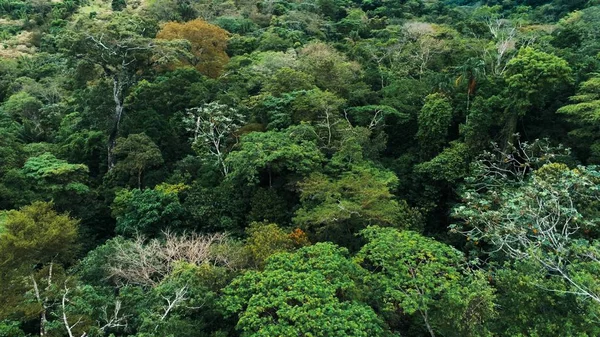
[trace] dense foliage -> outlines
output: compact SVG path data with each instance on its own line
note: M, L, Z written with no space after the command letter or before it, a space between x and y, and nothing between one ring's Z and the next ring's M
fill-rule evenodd
M54 337L397 336L600 336L600 189L600 87L600 2L596 0L289 0L0 0L0 337L50 336Z

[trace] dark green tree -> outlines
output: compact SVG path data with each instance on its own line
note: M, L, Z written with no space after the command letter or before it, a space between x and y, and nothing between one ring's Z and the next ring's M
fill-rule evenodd
M123 190L117 193L111 207L113 216L116 220L116 233L128 237L134 237L138 235L149 237L156 237L163 231L182 229L182 220L185 214L184 209L180 202L177 192L166 191L159 189L145 189L143 190L135 189L133 190Z
M440 151L446 142L453 115L452 106L447 98L440 94L430 94L425 99L425 103L418 115L418 124L419 128L417 133L417 137L423 158L429 159Z
M150 168L163 164L163 159L160 150L156 145L149 137L143 134L132 134L125 138L119 138L114 149L114 153L118 159L113 174L124 174L136 178L137 186L141 189L143 185L143 173Z
M494 302L494 291L482 274L473 272L467 268L465 258L460 252L449 246L410 231L401 231L391 228L369 227L361 232L368 242L357 255L357 263L370 272L365 279L374 293L373 298L391 326L401 330L403 321L406 316L415 320L411 323L420 325L433 337L437 335L450 336L491 336L486 322L495 315Z

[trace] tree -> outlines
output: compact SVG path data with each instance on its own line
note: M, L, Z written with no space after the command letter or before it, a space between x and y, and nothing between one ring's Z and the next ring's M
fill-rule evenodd
M258 182L261 175L266 173L268 180L268 185L271 186L273 174L291 172L302 175L314 171L324 159L317 146L317 135L314 129L306 124L293 126L281 131L253 132L242 137L238 149L230 153L226 161L232 167L230 179L242 179L252 184Z
M37 192L39 198L45 200L53 200L59 204L62 208L71 203L70 198L81 197L89 193L90 189L87 184L88 169L86 165L80 164L71 164L66 161L57 158L51 153L46 152L38 156L30 157L25 163L21 171L25 176L32 181L33 189Z
M162 44L151 38L155 30L152 22L136 15L131 15L120 12L112 15L107 21L91 19L78 19L61 37L59 45L65 53L84 65L101 68L101 74L111 82L114 110L108 126L107 165L110 171L115 166L114 149L119 134L121 121L124 113L124 102L130 89L139 79L141 74L153 65L171 61L173 52L183 50L171 44Z
M425 159L429 159L440 151L446 142L448 131L452 121L453 113L452 107L447 98L440 94L429 94L425 99L425 103L418 115L418 124L419 128L416 135L422 152L421 154Z
M345 100L338 97L333 93L316 88L308 91L293 92L293 100L290 104L290 111L283 112L288 115L294 125L303 122L309 122L314 127L320 138L320 143L325 149L330 149L335 147L333 143L340 138L340 134L339 129L344 121L340 113L340 108L345 104Z
M20 329L19 324L18 322L5 320L7 321L0 321L0 337L26 337L25 333Z
M84 336L103 336L109 331L114 332L118 331L120 332L127 328L129 316L126 309L123 305L123 301L116 296L113 289L106 287L94 287L70 280L66 280L59 292L60 293L59 300L52 313L59 319L63 329L62 333L66 332L68 337ZM61 326L57 324L57 328Z
M600 140L597 136L600 123L600 75L589 79L581 84L577 95L570 97L572 103L560 108L557 112L566 115L568 119L574 123L577 128L569 132L578 142L579 146L589 144L589 162L595 164L600 162Z
M204 231L213 232L225 231L241 235L247 224L246 220L248 215L250 203L248 194L251 190L243 186L239 186L235 181L225 180L218 185L220 178L217 173L211 181L217 183L206 186L206 182L198 181L191 186L186 196L184 205L188 215L188 221Z
M474 164L473 176L469 178L462 192L462 203L454 209L454 216L462 221L452 226L453 231L461 233L477 245L489 245L488 254L495 256L500 253L512 259L525 261L545 271L548 277L555 277L565 282L569 290L549 289L579 296L583 299L600 303L600 284L589 277L593 269L598 267L598 251L595 241L599 219L596 209L600 195L600 176L594 167L580 166L573 170L564 164L556 163L557 154L541 142L531 144L522 144L512 152L487 153Z
M236 131L241 127L245 117L235 109L223 104L216 102L211 102L200 107L187 109L187 116L184 122L188 125L188 131L193 132L193 145L200 154L207 153L216 158L217 165L220 166L222 174L226 177L229 172L229 168L225 161L226 152L228 148L227 141L236 135Z
M205 235L192 234L176 235L166 232L164 237L145 241L139 237L132 241L120 237L110 240L90 253L82 262L82 267L78 268L85 282L69 289L69 295L65 310L68 320L72 324L82 320L77 329L81 330L83 325L98 322L98 326L93 326L87 329L89 336L103 336L105 331L126 335L130 329L135 329L137 336L155 337L164 336L181 336L190 337L216 330L221 324L217 323L222 318L215 306L218 291L228 283L235 274L237 260L227 249L234 243L223 234ZM113 286L96 285L100 281L106 283L107 280L117 285L119 290L117 295ZM90 277L96 279L90 283Z
M50 122L51 118L42 112L43 104L39 99L24 91L21 91L10 96L1 106L2 111L16 121L23 125L23 127L29 130L29 134L33 136L33 139L44 139L48 137Z
M453 141L435 157L428 161L417 164L414 168L414 172L424 174L436 181L442 181L450 183L456 183L465 177L468 173L470 158L471 160L469 149L464 143L457 141Z
M267 79L267 81L264 85L263 90L276 97L278 97L285 93L302 90L310 90L314 88L314 78L310 75L295 69L288 67L284 67L277 70L272 77Z
M36 202L24 207L19 210L13 210L8 212L3 220L3 229L1 233L0 248L3 256L2 263L3 268L10 266L17 269L22 267L26 269L34 268L36 264L44 264L52 262L61 263L69 263L72 259L76 248L77 230L78 221L71 218L66 214L59 214L52 209L52 203L40 202Z
M260 268L264 267L265 261L271 256L277 253L289 251L293 248L294 242L288 233L275 224L263 223L258 223L254 222L245 230L248 235L245 246L248 251L255 266L255 267Z
M0 317L5 317L12 312L24 311L39 318L40 336L46 336L48 325L48 312L55 299L53 293L56 284L60 284L60 280L65 277L61 266L71 263L75 255L77 244L78 221L71 218L66 214L59 214L54 211L51 203L36 202L17 210L9 211L3 221L2 225L3 229L0 233L0 280L4 286L0 289L0 298L5 305L0 310ZM30 293L33 298L27 298Z
M136 189L132 190L122 190L116 194L115 198L111 206L113 216L116 220L116 233L127 237L133 237L140 235L151 237L157 237L162 231L169 230L179 230L182 226L182 220L185 214L184 208L181 204L177 193L164 191L157 189Z
M199 5L195 4L190 0L157 0L149 3L147 6L148 11L158 20L163 22L168 21L187 21L192 20L200 16L195 7Z
M365 106L353 107L347 110L347 114L357 126L365 127L370 130L381 129L385 127L386 119L397 118L401 123L409 120L410 116L407 114L401 113L396 109L390 106L384 105L367 105Z
M201 335L210 335L225 323L230 323L224 320L217 307L220 292L235 274L226 268L206 263L198 265L179 261L175 264L172 272L159 284L146 293L137 294L138 313L140 321L138 336L157 337L167 336L190 337Z
M165 40L186 39L191 45L191 56L183 60L184 64L192 65L202 73L208 76L215 78L219 76L229 59L226 50L229 33L220 27L211 24L201 19L196 19L185 23L171 22L166 23L158 33L156 38Z
M485 51L487 57L491 65L491 71L494 76L502 76L506 70L508 62L515 56L516 45L518 41L519 26L509 20L500 17L494 14L491 14L486 17L485 22L493 39L489 44Z
M467 96L466 108L467 112L469 111L471 99L471 96L475 95L478 82L485 74L485 64L482 60L475 58L469 58L466 62L457 68L460 74L456 79L455 84L457 86L463 82L466 82Z
M177 267L177 263L184 263L200 267L206 264L223 267L233 271L243 265L243 257L237 252L235 243L224 234L201 235L196 233L178 234L164 231L162 237L147 240L140 236L130 240L119 237L110 240L91 253L82 261L84 276L99 277L97 276L107 277L117 285L132 285L146 287L156 287L172 274ZM233 247L229 251L225 248L229 246ZM101 269L100 274L96 269Z
M583 301L578 297L568 293L569 287L560 278L548 277L547 272L531 261L523 260L518 260L490 267L490 279L496 290L496 303L498 308L511 308L511 310L499 310L499 314L492 323L494 333L500 336L523 336L530 335L551 337L559 330L566 335L577 336L592 336L600 333L598 325L594 323L598 314L599 307L590 301ZM547 291L551 289L556 291Z
M359 269L347 256L347 251L328 243L320 243L313 246L303 248L294 253L282 253L271 256L262 272L250 271L234 280L224 291L222 306L226 315L237 317L237 328L243 336L294 336L298 335L313 336L383 336L385 330L380 320L372 309L360 301L361 293L358 281L363 275Z
M300 52L299 57L299 69L312 76L315 80L315 84L321 89L330 91L344 98L358 98L356 97L351 97L351 89L356 89L352 94L357 95L362 88L354 86L359 82L361 74L361 69L359 63L348 61L344 56L328 45L321 42L308 43Z
M493 290L481 275L470 271L466 266L464 256L458 251L451 247L413 232L372 226L360 232L369 242L357 253L356 261L369 272L366 281L374 292L375 301L391 323L398 322L403 318L397 316L418 314L430 335L434 337L438 334L445 336L483 336L490 335L485 321L494 316Z
M112 0L111 5L112 10L115 11L120 11L127 7L127 4L126 0Z
M125 173L137 177L138 188L142 189L142 179L144 171L150 168L158 166L164 162L160 150L149 137L143 134L132 134L125 138L121 138L117 139L114 153L119 159L115 167L115 173Z
M391 172L366 165L362 166L357 165L337 176L331 177L321 173L313 173L299 184L301 206L293 220L295 224L322 235L329 240L339 240L346 233L354 234L356 230L374 224L389 226L407 227L411 223L407 223L409 211L406 203L396 201L391 191L398 183L397 177Z
M507 106L505 114L506 115L504 135L510 142L516 130L519 118L527 114L532 107L540 107L547 103L548 100L555 99L561 88L568 85L573 81L572 74L572 70L567 61L557 56L536 50L530 47L526 47L519 50L519 54L508 62L504 77L506 82L508 94L511 98L511 102Z

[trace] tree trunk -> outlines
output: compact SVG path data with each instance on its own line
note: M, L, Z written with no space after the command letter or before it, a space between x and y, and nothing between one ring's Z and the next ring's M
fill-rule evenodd
M515 134L517 130L517 126L519 118L519 115L517 111L509 111L511 110L507 111L509 115L506 121L506 123L504 129L504 135L506 140L504 146L505 150L506 149L510 146L508 145L512 143L515 141Z
M124 108L123 103L123 85L117 76L113 76L113 97L115 104L115 113L113 119L113 126L109 135L107 147L108 154L107 163L108 169L109 171L113 169L115 165L115 160L114 149L116 145L116 140L118 136L119 127L120 123L123 113Z
M430 334L431 337L436 337L436 336L429 322L428 318L428 314L426 310L419 310L423 319L427 329Z
M47 319L46 312L47 310L46 303L42 300L37 282L34 275L30 275L30 279L31 278L34 290L34 294L37 300L40 304L42 308L42 310L40 314L40 337L42 337L46 336L46 327ZM52 267L50 267L49 285L50 287L51 277Z

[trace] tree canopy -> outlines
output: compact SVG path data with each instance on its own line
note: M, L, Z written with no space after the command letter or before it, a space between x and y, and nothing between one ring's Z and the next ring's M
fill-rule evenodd
M600 336L600 169L600 2L596 0L259 0L0 0L0 304L0 337L187 337L298 336L509 337Z

